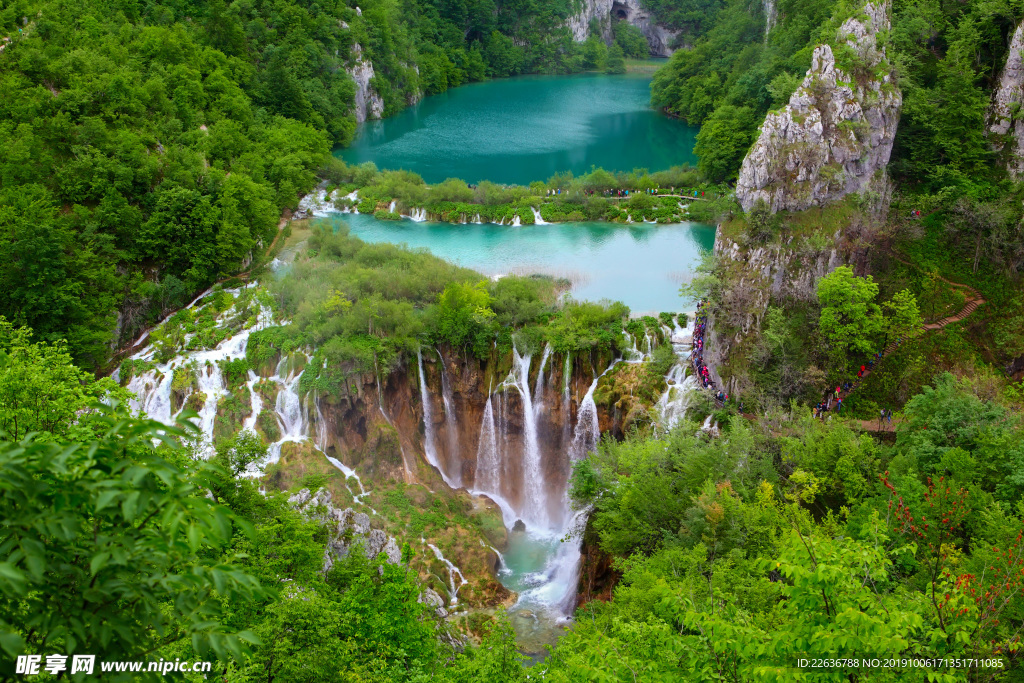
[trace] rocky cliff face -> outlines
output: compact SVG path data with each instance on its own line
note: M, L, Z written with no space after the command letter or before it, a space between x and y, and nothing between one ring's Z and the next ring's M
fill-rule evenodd
M887 0L867 4L861 13L846 20L838 30L835 45L820 45L814 49L811 66L803 82L782 110L768 114L757 140L744 160L737 184L737 197L744 209L749 210L759 200L766 202L773 210L801 210L814 206L821 206L850 194L868 190L881 181L891 152L902 100L883 46L878 45L878 36L890 29L890 6Z
M1013 118L1016 111L1024 102L1024 22L1014 32L1005 66L1001 75L999 84L994 93L989 118L988 132L992 141L993 148L997 151L1005 151L1007 170L1013 178L1018 179L1024 176L1024 121Z
M361 123L368 119L379 119L383 115L384 104L382 99L373 89L370 83L375 74L372 63L363 57L361 47L358 43L353 46L355 57L354 65L346 70L355 82L356 88L354 106L357 123Z
M859 273L864 273L866 266L867 249L846 240L838 231L824 248L790 238L783 243L746 247L723 235L719 226L714 252L726 274L724 299L722 309L711 313L705 335L705 361L716 384L730 393L738 395L740 379L733 375L722 377L719 371L747 336L758 332L769 303L775 301L817 302L817 281L841 265L850 265Z
M331 530L331 537L325 549L323 569L325 575L337 560L347 556L353 547L360 547L368 558L374 559L382 552L389 564L400 564L402 557L401 551L395 539L379 529L371 529L370 519L367 514L355 512L352 508L341 509L332 505L330 492L322 488L313 493L305 488L289 498L289 503L304 514L308 518L315 519L329 526Z
M424 413L429 415L431 427L430 448L439 468L453 484L472 490L476 487L482 432L492 423L501 462L502 497L518 510L522 497L524 439L527 434L523 397L514 387L501 387L509 372L508 359L494 358L484 362L444 347L424 350L422 356L429 405L424 408L416 364L401 368L379 382L372 374L355 378L349 383L349 395L320 401L325 437L324 450L369 479L393 479L424 482L433 487L441 484L437 470L424 464L428 449ZM551 491L563 491L571 468L569 457L577 414L594 377L591 365L601 371L608 359L569 358L567 382L565 355L550 354L541 373L542 354L536 354L530 360L529 383L544 481ZM601 431L613 431L621 418L605 407L596 408ZM484 418L489 405L491 422Z
M586 40L589 34L591 22L596 19L601 27L601 34L606 43L610 43L612 39L612 21L618 20L626 21L640 29L647 39L651 56L668 57L675 51L673 44L679 33L657 24L649 12L641 6L639 0L583 0L580 12L569 18L567 24L577 42Z

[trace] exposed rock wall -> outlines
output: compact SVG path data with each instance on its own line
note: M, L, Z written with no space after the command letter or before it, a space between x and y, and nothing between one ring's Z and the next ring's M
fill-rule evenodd
M1006 151L1006 165L1011 177L1018 179L1024 176L1024 121L1014 118L1015 111L1024 104L1024 22L1015 29L999 85L994 92L990 110L988 132L991 137L993 148L997 151Z
M371 86L370 82L375 76L373 65L368 59L364 59L361 46L357 43L353 47L355 58L353 66L347 69L356 86L354 106L357 123L361 123L368 119L380 119L384 110L384 104L382 99Z
M331 493L322 488L313 493L304 488L289 498L289 503L298 509L308 517L316 519L332 527L333 532L325 550L322 572L326 574L337 560L347 556L354 546L361 547L366 556L372 559L383 553L388 563L399 564L402 558L401 551L395 539L379 529L372 529L368 515L355 512L352 508L340 509L331 505Z
M668 57L675 51L673 44L679 33L658 24L648 11L640 5L639 0L583 0L580 12L569 18L567 24L577 42L585 41L589 35L591 21L596 19L601 27L601 35L605 42L610 44L612 39L612 22L616 20L625 21L637 27L647 39L651 55L659 57Z
M723 236L720 225L713 250L726 275L724 299L721 309L710 313L705 334L704 359L717 386L733 394L739 394L738 377L721 377L719 371L747 336L758 333L768 305L773 301L817 302L817 281L841 265L848 265L861 275L866 271L867 248L849 243L839 232L832 236L831 243L823 248L816 248L790 238L786 243L744 247L732 239Z
M516 484L523 480L521 454L524 448L523 402L516 388L498 389L509 373L508 358L492 358L486 361L444 347L423 349L424 374L427 382L436 458L447 474L468 489L474 488L482 422L489 394L495 423L503 432L503 481L514 487L502 493L513 506L518 504L523 494ZM439 486L439 475L425 464L425 436L416 362L379 379L372 374L351 377L348 395L321 399L320 407L326 424L324 451L370 479L412 479ZM545 367L543 386L537 387L541 356L539 352L532 357L530 379L545 484L553 490L563 490L571 468L568 457L577 411L595 375L606 367L610 359L582 356L570 360L569 401L563 395L565 355L551 354ZM598 418L601 431L614 431L622 418L613 410L599 405ZM449 384L450 407L445 406L444 378ZM445 415L449 408L455 419Z
M878 35L890 31L890 6L887 0L867 4L861 13L846 20L837 32L836 46L820 45L814 49L811 67L802 83L782 110L768 114L755 143L744 159L737 184L737 197L744 210L749 210L759 200L766 202L772 211L787 210L793 211L826 204L852 193L862 192L883 181L899 118L902 98Z

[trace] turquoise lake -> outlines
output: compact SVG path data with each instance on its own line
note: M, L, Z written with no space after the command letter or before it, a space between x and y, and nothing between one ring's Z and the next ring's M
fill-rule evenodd
M473 184L484 179L507 184L527 184L568 170L578 175L597 165L611 171L629 171L639 167L654 171L696 161L692 151L698 129L661 114L650 107L650 76L642 74L617 76L588 74L571 76L531 76L469 84L429 97L388 119L363 123L352 146L336 153L350 164L372 161L380 168L412 170L432 184L455 176Z
M492 276L510 273L542 273L570 279L573 284L572 297L595 301L605 299L622 301L636 314L683 310L693 303L678 296L680 284L689 280L702 252L713 249L715 232L714 226L692 223L664 225L640 224L627 226L596 222L564 223L515 227L486 224L481 225L379 220L364 214L334 214L331 219L347 224L352 234L367 242L387 242L428 249L434 255Z

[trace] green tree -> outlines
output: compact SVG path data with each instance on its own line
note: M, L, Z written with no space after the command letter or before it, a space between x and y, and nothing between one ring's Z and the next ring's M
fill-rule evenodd
M887 340L898 338L908 339L921 331L923 326L922 318L915 295L908 290L904 289L894 295L891 300L882 303L882 307L885 312L884 327Z
M616 43L608 50L608 54L605 71L609 74L621 74L626 72L624 53L620 45Z
M15 443L34 431L38 433L36 439L40 441L55 439L88 438L92 433L90 424L93 414L90 406L102 399L124 401L130 395L109 378L98 379L75 366L64 342L49 343L32 341L32 331L25 327L17 328L0 316L0 433Z
M155 438L172 445L186 433L154 422L131 420L110 410L100 439L68 445L48 444L29 437L18 443L0 441L0 509L6 529L0 545L0 644L10 657L22 651L96 654L99 659L135 659L182 638L191 639L198 653L240 656L244 642L257 642L252 632L226 627L222 621L223 604L247 601L266 594L252 577L210 556L204 549L223 548L230 540L235 519L229 511L204 496L211 469L205 463L188 472L159 456L152 444Z
M863 278L855 276L850 266L841 266L819 280L817 287L818 300L822 308L819 318L819 330L829 345L833 359L840 367L845 367L847 354L852 352L869 353L874 350L874 341L883 324L880 307L873 302L878 293L878 286L870 275Z
M694 152L698 157L698 168L712 181L719 182L737 177L743 159L754 139L757 124L753 110L746 106L725 105L717 108L714 112L703 124L696 138Z
M487 343L491 325L496 313L490 308L491 299L485 282L479 282L474 285L466 283L456 282L446 286L438 299L437 310L438 332L441 337L456 347L471 346L478 354L487 352Z

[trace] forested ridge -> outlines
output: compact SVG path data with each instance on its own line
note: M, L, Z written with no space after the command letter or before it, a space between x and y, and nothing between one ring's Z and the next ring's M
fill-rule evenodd
M245 268L273 239L282 210L293 209L330 160L330 149L351 141L355 128L353 67L364 58L376 69L371 85L383 102L383 115L394 113L417 99L472 80L532 72L567 72L584 68L583 53L563 25L570 3L521 2L447 3L372 1L367 3L237 2L43 2L16 0L0 9L0 36L7 38L0 56L0 287L4 292L0 314L33 328L41 339L66 338L77 360L90 367L103 365L111 349L187 301L217 279Z
M1006 176L984 133L991 97L1008 54L1010 39L1024 12L1016 2L941 3L928 0L896 0L891 3L892 28L882 42L897 70L897 83L905 98L889 173L908 188L931 192L943 190L987 199L1007 190L999 185ZM776 3L755 3L738 0L725 3L691 50L679 50L655 76L651 94L654 104L702 128L696 150L703 170L716 181L734 177L766 114L785 105L810 66L813 50L818 44L834 42L837 19L851 15L858 7L814 0L782 0ZM767 10L774 9L775 24L768 26Z

